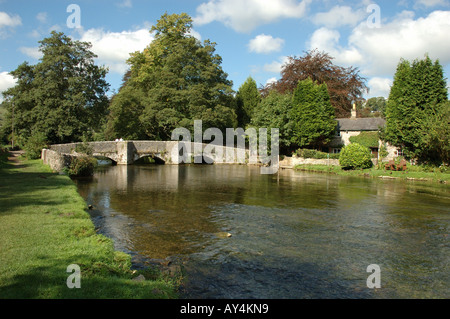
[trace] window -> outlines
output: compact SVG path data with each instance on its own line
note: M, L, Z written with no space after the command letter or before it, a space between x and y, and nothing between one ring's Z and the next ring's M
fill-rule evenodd
M339 127L336 128L335 136L340 137L341 135Z
M395 152L396 156L404 156L403 150L400 148L399 150L398 148Z
M341 149L339 148L333 148L332 151L333 154L339 154L341 151Z

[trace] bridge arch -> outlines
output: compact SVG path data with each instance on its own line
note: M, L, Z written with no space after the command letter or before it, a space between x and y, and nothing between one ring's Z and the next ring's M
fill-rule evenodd
M160 155L162 154L149 153L151 154L137 154L133 162L137 162L146 158L152 158L155 162L155 164L162 165L166 164L167 159L162 156Z

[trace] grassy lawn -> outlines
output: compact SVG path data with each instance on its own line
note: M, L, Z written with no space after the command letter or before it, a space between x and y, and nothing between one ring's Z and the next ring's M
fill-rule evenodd
M22 161L15 165L3 162L0 157L0 298L15 298L22 299L35 298L70 299L81 298L97 299L118 298L176 298L180 277L169 277L156 270L147 270L143 272L135 272L131 270L130 256L114 250L113 243L110 239L96 233L92 222L86 210L86 204L78 193L74 184L67 176L55 174L39 160L31 161ZM72 264L80 265L81 271L81 288L68 289L67 278L74 273L67 271L67 267ZM147 279L143 281L133 280L141 273Z
M304 171L330 173L345 176L358 176L382 178L395 178L409 180L424 180L445 183L450 183L450 172L441 172L437 169L433 172L422 171L420 167L413 167L408 165L407 171L393 171L381 169L373 168L361 170L343 170L338 166L316 165L298 165L293 169Z

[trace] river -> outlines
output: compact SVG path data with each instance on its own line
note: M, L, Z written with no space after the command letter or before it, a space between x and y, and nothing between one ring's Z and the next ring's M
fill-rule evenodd
M130 254L135 268L158 262L181 265L185 275L182 298L404 298L450 298L449 273L450 249L449 240L450 186L435 183L348 177L283 170L274 175L261 175L258 167L239 165L137 165L99 167L91 180L77 180L78 191L94 209L89 212L98 231L114 240L116 249ZM369 275L372 282L380 282L381 288L370 289L367 284ZM368 265L378 265L379 272L368 272Z

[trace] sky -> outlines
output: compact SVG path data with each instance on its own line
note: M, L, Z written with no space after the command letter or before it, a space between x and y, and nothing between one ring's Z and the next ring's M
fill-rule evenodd
M8 73L27 60L31 65L39 62L40 54L38 41L50 36L52 30L63 32L75 40L87 41L92 44L91 50L97 55L96 64L107 66L109 71L106 79L111 86L108 94L112 96L119 88L128 66L126 62L131 52L142 51L153 39L150 29L164 13L188 13L193 19L193 29L191 34L201 40L209 40L216 43L216 53L222 57L222 67L232 81L234 90L238 89L250 75L261 86L280 78L280 72L288 57L303 57L306 51L316 49L329 53L334 59L334 64L345 67L357 67L370 89L365 98L381 96L388 97L397 65L402 57L408 60L423 59L426 53L434 60L439 59L447 78L450 73L450 0L416 0L384 1L357 0L347 1L315 0L68 0L0 0L0 92L15 85L15 79Z

